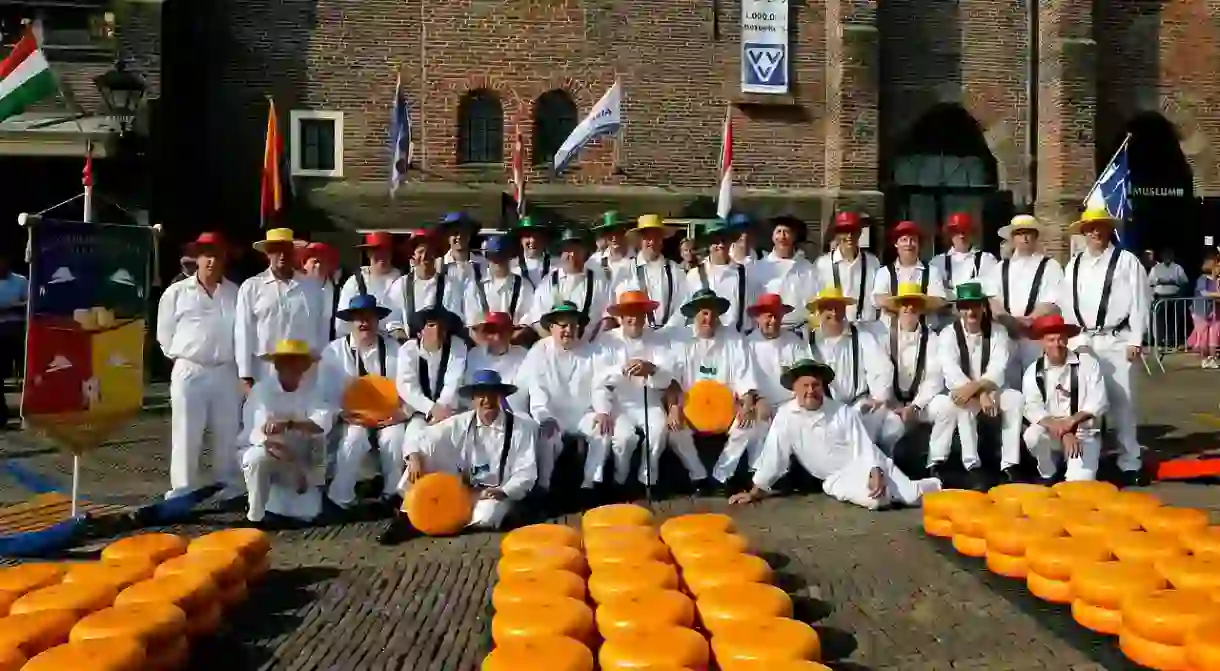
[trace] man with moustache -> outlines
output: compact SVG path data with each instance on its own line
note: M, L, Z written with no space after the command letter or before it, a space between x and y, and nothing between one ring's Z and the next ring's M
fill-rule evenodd
M671 325L679 325L683 323L679 309L684 289L684 272L676 262L666 259L663 254L664 241L675 234L676 230L665 226L659 215L643 215L638 218L636 227L628 231L628 238L633 240L638 250L634 259L620 274L612 291L613 295L620 298L626 291L641 291L658 305L646 315L648 328L661 329Z
M795 332L807 323L807 315L804 304L808 297L817 294L821 287L816 269L812 263L798 253L797 245L804 238L805 224L793 215L781 215L770 220L772 250L750 268L760 292L780 295L785 304L793 308L782 316L784 328Z
M710 291L729 304L720 316L722 324L740 334L744 334L750 326L745 315L745 310L754 300L759 291L753 271L730 258L729 249L731 242L741 235L743 223L738 217L728 222L719 220L707 226L698 237L698 244L707 247L707 258L687 273L684 300L684 304L699 292Z

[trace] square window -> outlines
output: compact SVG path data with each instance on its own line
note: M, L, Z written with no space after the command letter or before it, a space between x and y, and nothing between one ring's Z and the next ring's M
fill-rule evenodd
M295 110L290 113L290 145L291 171L293 176L332 177L342 177L343 157L343 112L306 111Z

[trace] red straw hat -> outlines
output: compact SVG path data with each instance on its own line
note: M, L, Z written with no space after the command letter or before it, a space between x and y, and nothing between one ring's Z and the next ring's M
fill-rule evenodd
M1050 334L1059 333L1069 337L1073 337L1081 332L1081 328L1076 325L1066 323L1061 315L1053 314L1055 315L1046 315L1035 318L1030 325L1030 331L1032 339L1040 339L1045 336Z
M924 231L919 225L912 221L900 221L891 229L890 234L893 240L897 240L902 237L907 236L914 236L922 238Z
M356 246L360 248L382 248L389 249L393 247L393 235L387 231L373 231L365 234L364 243Z
M186 254L189 256L198 256L203 249L210 249L221 252L225 252L228 248L219 232L201 232L196 239L186 245Z
M970 214L962 212L956 212L950 214L947 218L943 230L946 235L962 234L970 234L974 229L974 221Z
M320 242L311 242L302 250L301 257L302 261L316 257L329 262L337 260L338 255L335 249L326 243Z
M793 311L794 308L784 303L782 298L779 294L771 293L767 293L759 296L754 304L747 308L747 314L752 317L765 312L779 315L783 315Z
M616 304L611 305L606 309L609 314L616 317L625 314L641 314L650 312L658 307L658 303L650 299L645 291L629 290L621 294Z
M504 312L488 312L480 323L475 326L476 329L484 330L509 331L513 330L515 326L510 315Z
M831 233L853 233L861 230L862 226L862 217L856 212L844 211L838 213L831 228Z

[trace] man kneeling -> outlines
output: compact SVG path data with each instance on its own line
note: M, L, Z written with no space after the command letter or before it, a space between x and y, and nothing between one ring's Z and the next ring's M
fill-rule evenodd
M537 477L535 446L539 427L530 417L506 410L505 399L517 391L515 386L503 383L496 371L482 370L471 375L469 383L459 388L459 395L471 402L473 409L445 419L427 428L421 445L406 456L406 470L398 486L405 499L412 484L429 472L443 472L460 475L477 491L477 500L473 509L470 527L489 529L499 528L516 503L522 500L533 487ZM413 536L414 530L405 514L399 514L378 539L381 544L395 544Z
M870 441L858 410L827 397L824 392L835 376L830 366L806 358L783 371L782 384L794 392L794 399L782 405L776 414L763 446L751 490L731 496L730 504L752 503L767 496L775 484L788 470L793 459L812 477L822 481L823 492L839 500L874 509L893 503L912 505L918 502L923 494L940 490L941 482L934 478L912 481Z

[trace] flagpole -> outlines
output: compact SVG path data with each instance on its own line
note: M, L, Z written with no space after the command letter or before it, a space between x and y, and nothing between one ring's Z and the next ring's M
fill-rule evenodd
M616 75L614 86L619 88L620 94L620 125L617 138L615 140L613 158L613 171L616 175L621 173L621 152L625 137L626 123L621 117L623 105L623 93L620 84L620 78Z
M1103 173L1108 166L1112 164L1115 160L1127 147L1132 136L1132 133L1128 132L1117 150L1113 154L1107 163L1103 167ZM1094 185L1091 187L1084 200L1084 205L1087 205L1089 199L1098 186L1098 182L1095 180Z
M427 148L427 127L426 118L428 73L427 52L427 33L428 17L426 10L432 6L428 3L420 2L420 24L421 28L420 51L420 98L419 102L420 134L420 149L419 168L422 174L426 168Z

